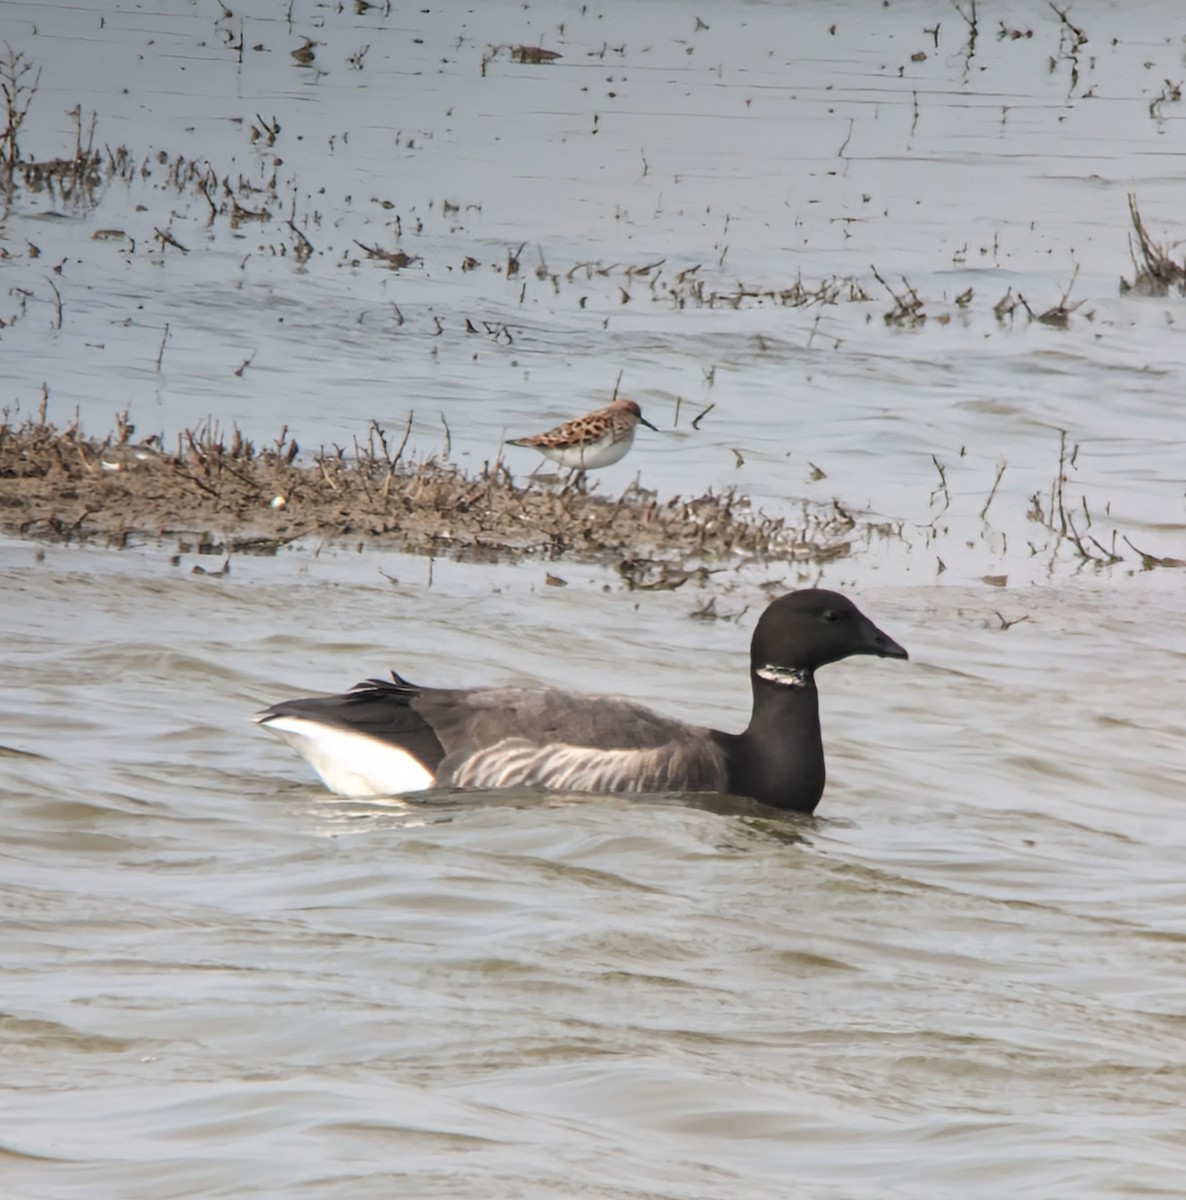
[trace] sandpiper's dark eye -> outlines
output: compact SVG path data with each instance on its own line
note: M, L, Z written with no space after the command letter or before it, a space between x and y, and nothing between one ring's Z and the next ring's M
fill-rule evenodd
M828 622L834 622L840 618L840 614L833 610L825 610L822 615L823 619Z

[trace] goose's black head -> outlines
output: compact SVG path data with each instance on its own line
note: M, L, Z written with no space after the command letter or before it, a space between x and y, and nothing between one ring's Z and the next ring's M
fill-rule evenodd
M816 668L859 653L906 660L908 652L880 630L845 596L826 589L803 589L785 595L772 602L762 615L754 632L751 649L751 666L755 675L770 682L793 686L806 682Z

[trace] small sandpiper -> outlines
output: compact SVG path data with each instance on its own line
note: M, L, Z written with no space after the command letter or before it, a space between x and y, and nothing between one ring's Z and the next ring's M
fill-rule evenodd
M509 444L534 449L561 466L581 473L614 464L624 457L632 446L638 423L655 430L655 426L642 416L639 406L634 400L620 397L604 408L564 423L542 434L508 440Z

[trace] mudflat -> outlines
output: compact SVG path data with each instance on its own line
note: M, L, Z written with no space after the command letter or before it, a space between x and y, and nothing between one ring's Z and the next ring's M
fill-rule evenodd
M258 447L235 430L228 438L211 426L185 431L168 450L157 434L135 441L135 428L122 417L104 438L83 434L76 421L60 429L42 414L23 423L0 423L0 530L11 535L118 545L181 534L225 538L228 551L265 553L302 537L349 541L414 552L470 557L531 556L597 561L626 556L621 573L641 586L670 586L691 564L774 557L816 562L847 554L860 527L840 505L804 507L800 524L763 514L732 488L663 500L636 482L615 498L599 495L578 477L517 482L499 458L472 472L436 455L406 458L381 427L372 422L368 441L303 458L296 442L283 433L269 446ZM652 579L641 567L663 558L665 569Z

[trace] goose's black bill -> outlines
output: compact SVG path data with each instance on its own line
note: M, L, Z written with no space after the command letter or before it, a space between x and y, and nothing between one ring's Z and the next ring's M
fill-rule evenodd
M863 632L866 648L862 652L882 657L908 660L909 656L906 650L866 618L864 624Z

